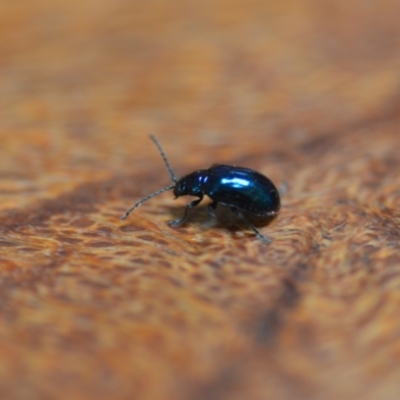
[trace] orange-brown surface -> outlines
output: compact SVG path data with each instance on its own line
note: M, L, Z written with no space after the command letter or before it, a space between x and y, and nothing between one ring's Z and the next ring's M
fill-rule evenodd
M31 400L63 399L238 400L272 400L400 399L400 9L398 1L262 0L148 1L106 0L24 1L4 0L0 10L0 398ZM274 241L267 247L226 212L217 223L209 217L204 206L192 211L190 224L172 230L166 222L181 215L187 199L174 201L170 192L150 200L123 222L118 217L139 198L170 183L168 174L153 143L147 137L151 131L159 137L178 175L219 162L259 169L278 185L287 184L279 216L260 230Z

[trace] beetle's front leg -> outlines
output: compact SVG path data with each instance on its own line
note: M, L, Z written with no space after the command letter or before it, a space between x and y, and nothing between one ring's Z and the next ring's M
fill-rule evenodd
M170 221L169 224L171 227L175 227L180 225L184 223L186 220L188 216L188 210L196 206L202 201L203 197L200 197L200 198L191 202L186 206L184 214L182 218Z

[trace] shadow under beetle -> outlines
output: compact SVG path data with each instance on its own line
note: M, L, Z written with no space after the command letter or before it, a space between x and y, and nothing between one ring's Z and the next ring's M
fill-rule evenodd
M166 187L141 199L128 210L120 219L125 220L131 212L147 200L168 190L172 190L176 198L186 195L194 196L199 198L187 204L183 217L169 222L170 226L177 226L183 224L188 216L188 210L198 205L206 194L213 201L208 206L209 213L215 218L214 211L219 203L228 206L235 215L243 220L264 243L270 243L271 240L261 234L257 228L243 215L242 211L246 211L261 217L274 217L280 209L280 197L277 189L271 180L258 172L248 168L216 164L207 169L195 171L178 180L175 175L159 142L154 135L149 135L158 149L168 170L174 184Z

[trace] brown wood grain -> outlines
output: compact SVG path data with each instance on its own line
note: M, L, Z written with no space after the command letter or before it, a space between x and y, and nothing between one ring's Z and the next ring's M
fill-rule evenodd
M230 399L273 400L399 399L400 389L400 48L399 1L389 0L367 2L224 0L195 2L156 0L137 2L124 0L64 1L37 0L33 2L2 1L0 8L0 397L4 399L110 399L192 400ZM217 162L256 168L279 185L288 184L278 217L260 230L274 241L267 247L228 213L221 212L219 221L211 220L205 206L192 210L189 224L172 230L166 222L182 215L186 199L174 201L171 192L156 197L135 211L125 222L118 219L126 209L143 196L169 184L169 176L148 134L157 134L178 176Z

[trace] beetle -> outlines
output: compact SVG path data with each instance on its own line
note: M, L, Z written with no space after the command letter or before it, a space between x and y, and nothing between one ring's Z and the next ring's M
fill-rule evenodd
M278 190L269 178L252 169L234 166L215 164L208 169L197 170L181 178L177 179L163 150L160 143L154 135L150 135L151 140L155 143L174 183L138 200L120 219L125 219L138 207L147 200L171 189L176 198L187 195L199 198L187 204L183 217L169 222L170 226L174 227L183 224L187 219L189 209L199 205L205 194L213 201L207 206L210 213L215 218L215 210L218 204L228 206L235 215L246 223L253 231L257 237L265 243L271 243L270 239L262 235L256 227L248 220L243 211L262 217L274 217L280 209L280 198Z

